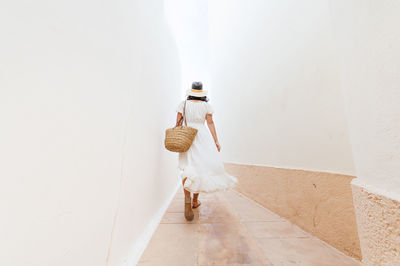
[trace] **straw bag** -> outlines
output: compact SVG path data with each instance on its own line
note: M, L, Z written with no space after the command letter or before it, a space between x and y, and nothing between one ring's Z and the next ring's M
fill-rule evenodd
M186 126L177 126L170 128L166 130L165 141L165 148L170 151L175 152L186 152L190 147L198 131L197 129L187 126L185 115L186 101L185 102L182 117L178 124L183 120L185 125Z

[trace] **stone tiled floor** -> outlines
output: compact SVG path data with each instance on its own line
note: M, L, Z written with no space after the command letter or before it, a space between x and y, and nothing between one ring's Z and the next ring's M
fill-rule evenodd
M320 240L303 231L298 227L294 225L242 195L234 191L221 192L209 194L201 193L199 198L202 204L199 208L194 210L196 219L188 223L183 216L184 194L180 189L175 196L140 260L138 265L143 266L151 265L158 266L169 265L173 266L210 265L274 265L278 266L295 265L329 266L350 265L361 265L359 262L347 256Z

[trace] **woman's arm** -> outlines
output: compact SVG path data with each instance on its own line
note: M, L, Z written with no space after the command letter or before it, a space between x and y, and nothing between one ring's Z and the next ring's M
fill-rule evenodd
M177 113L176 126L181 126L183 122L182 115L183 114L179 112Z
M218 140L214 123L212 116L212 114L207 114L206 117L208 127L211 133L217 147L217 148L219 152L221 148L219 143Z

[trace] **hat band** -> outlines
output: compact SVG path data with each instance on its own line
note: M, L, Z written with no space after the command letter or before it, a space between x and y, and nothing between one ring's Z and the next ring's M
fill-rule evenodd
M203 92L202 88L201 90L191 89L192 92L198 93L202 93Z

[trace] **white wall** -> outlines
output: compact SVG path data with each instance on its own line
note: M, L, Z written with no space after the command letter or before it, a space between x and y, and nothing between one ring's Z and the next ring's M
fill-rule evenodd
M182 98L185 94L186 90L190 89L191 85L193 81L202 81L205 87L207 87L209 83L209 60L208 37L208 19L207 0L165 0L166 16L179 51L179 55L181 66L181 80Z
M164 129L174 123L174 108L180 94L179 87L180 80L176 49L165 23L162 0L101 2L92 0L40 1L1 1L0 6L0 165L0 209L2 216L0 223L0 265L71 266L127 265L134 262L144 243L140 242L172 193L178 181L175 170L176 156L163 149Z
M301 169L318 170L338 173L355 174L350 147L342 97L337 72L336 55L332 37L329 1L295 0L272 1L258 0L249 1L237 0L209 1L209 18L212 88L214 97L209 102L215 105L217 125L226 161Z
M348 1L331 1L337 46L340 51L340 61L341 84L346 100L347 115L358 178L355 182L394 196L400 199L400 81L400 16L400 2L393 0L376 1L372 0L364 1L360 0Z

